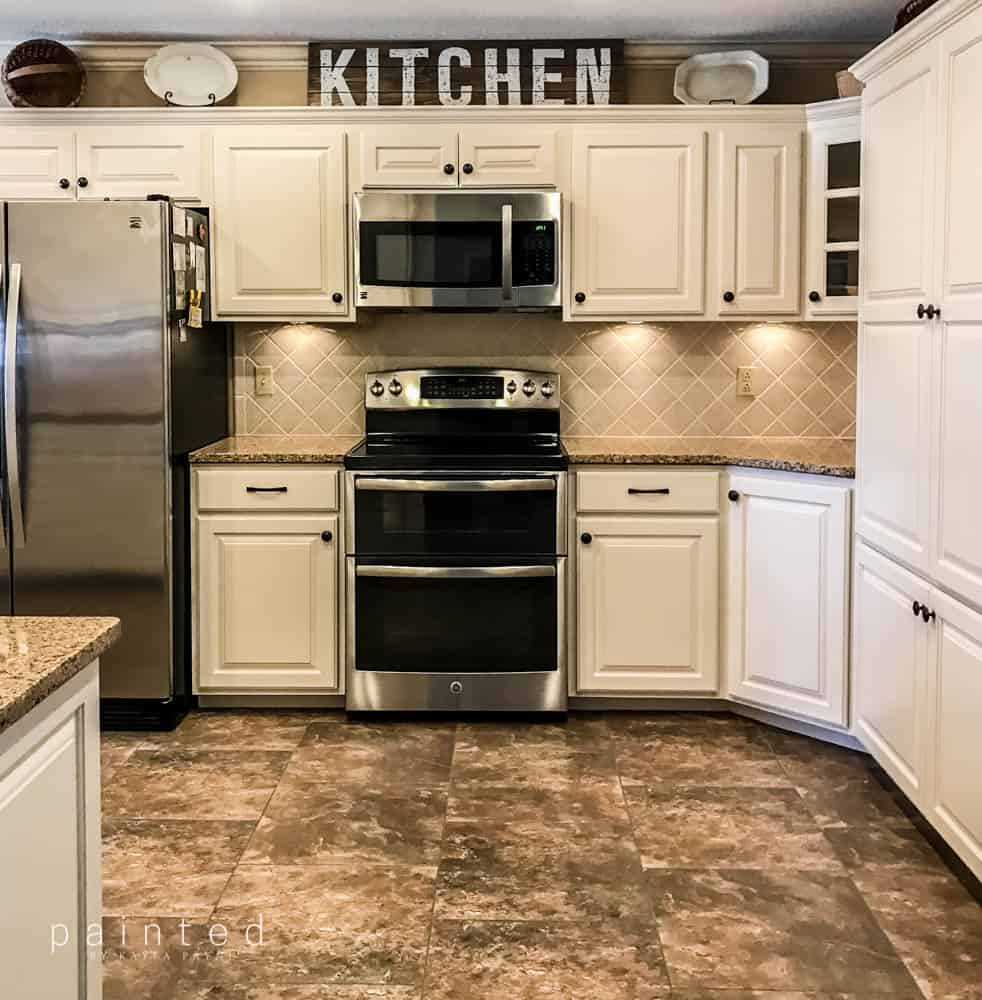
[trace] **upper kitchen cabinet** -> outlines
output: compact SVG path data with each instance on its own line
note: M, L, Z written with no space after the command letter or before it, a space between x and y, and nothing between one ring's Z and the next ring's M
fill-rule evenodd
M747 125L723 126L720 137L716 183L716 199L718 218L718 314L722 318L732 315L792 315L799 312L802 128L794 125Z
M573 138L572 229L572 287L566 295L570 318L588 318L682 314L699 315L704 309L706 162L707 132L699 125L662 125L614 129L577 129Z
M215 134L215 198L214 241L217 313L220 318L315 319L353 319L347 280L347 257L345 132L319 126L283 126L272 129L219 128Z
M88 126L77 128L54 126L0 126L0 199L59 200L122 198L142 198L154 193L186 200L198 200L206 197L202 184L206 145L202 128L141 125Z
M396 127L364 130L361 135L361 187L455 188L460 187L557 187L557 156L558 130L550 128L488 125L457 129L449 126Z
M807 110L808 122L806 175L804 309L808 319L828 318L835 319L856 316L858 305L859 263L861 140L860 98L849 98L810 106Z

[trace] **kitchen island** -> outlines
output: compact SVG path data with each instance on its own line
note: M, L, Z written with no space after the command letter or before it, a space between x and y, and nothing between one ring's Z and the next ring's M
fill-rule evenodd
M97 1000L101 995L100 929L101 913L99 721L99 656L120 636L120 623L116 618L0 617L0 922L0 996L28 1000Z

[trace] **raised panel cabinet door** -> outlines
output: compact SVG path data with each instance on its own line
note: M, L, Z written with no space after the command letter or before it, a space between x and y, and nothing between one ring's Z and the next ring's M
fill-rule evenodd
M932 428L932 323L913 321L863 322L860 327L858 345L859 360L857 406L857 532L874 545L922 572L929 571L931 510Z
M456 129L438 126L432 127L397 126L383 129L365 129L361 135L361 182L363 187L458 187L458 135Z
M63 200L74 200L76 195L75 180L75 138L73 129L57 127L33 127L12 126L0 128L0 199Z
M914 609L930 599L930 587L918 577L864 545L858 545L855 562L853 624L853 733L914 803L921 804L925 780L926 758L928 626Z
M78 199L99 200L107 198L143 198L151 194L161 194L183 199L202 198L202 131L193 127L177 127L128 125L109 127L85 127L78 129L76 135L77 149Z
M847 725L848 612L850 525L850 488L735 475L729 477L729 489L739 495L728 503L727 665L730 696L765 707L836 725Z
M863 245L861 293L863 319L872 320L914 320L918 303L931 303L933 253L936 108L936 45L929 44L911 53L868 83L863 95L863 170L861 198L863 221L862 239Z
M222 317L255 315L340 318L351 314L347 285L347 235L345 134L339 130L297 126L263 130L228 128L215 131L215 217L213 225L218 314Z
M459 151L460 183L462 187L528 186L541 187L554 187L558 185L557 168L557 130L531 127L488 126L463 128L459 132Z
M248 517L198 517L197 603L199 684L202 692L220 689L279 690L331 690L337 688L337 516L263 515Z
M979 240L982 224L982 132L978 125L982 117L982 8L974 10L944 32L940 38L939 108L939 142L936 255L935 259L940 271L936 285L943 315L955 320L982 320L982 247Z
M934 340L937 387L934 395L937 433L935 455L936 474L932 478L936 484L935 517L932 544L932 575L939 584L982 607L982 529L978 512L982 506L982 371L982 321L982 316L974 321L938 322Z
M616 517L578 517L578 689L582 692L654 694L667 692L716 693L718 686L718 520L714 518L670 518L643 515Z
M977 877L982 878L982 732L979 722L982 717L982 616L940 591L935 591L931 599L936 618L932 621L933 645L928 674L930 774L924 812Z
M794 126L735 126L722 129L718 181L719 239L719 272L718 306L720 314L792 314L799 310L802 196L802 130Z
M700 313L704 306L705 238L706 131L698 126L635 127L629 130L576 130L573 141L572 236L571 241L573 287L567 295L571 317Z

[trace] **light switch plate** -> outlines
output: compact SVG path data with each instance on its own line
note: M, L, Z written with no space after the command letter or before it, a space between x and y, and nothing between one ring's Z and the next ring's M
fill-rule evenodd
M753 397L757 395L756 380L757 369L753 366L739 366L737 369L737 396L746 397Z
M254 370L255 382L255 396L271 396L274 392L273 370L271 366L261 366L257 365Z

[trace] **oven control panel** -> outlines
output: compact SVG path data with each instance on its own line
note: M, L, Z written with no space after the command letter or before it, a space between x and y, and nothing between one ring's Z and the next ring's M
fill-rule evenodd
M416 369L367 373L365 385L365 401L367 409L468 408L519 409L559 409L559 377L557 373L522 370L474 369Z

